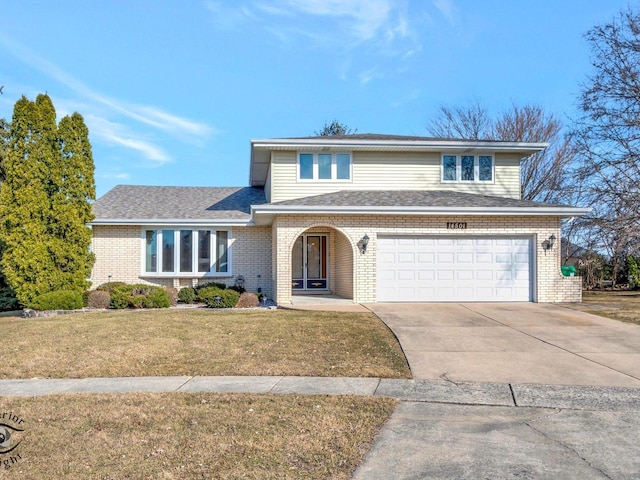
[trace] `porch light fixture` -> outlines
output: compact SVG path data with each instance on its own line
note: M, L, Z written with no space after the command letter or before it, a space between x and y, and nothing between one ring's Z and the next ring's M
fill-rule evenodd
M366 252L369 239L368 235L365 232L365 234L361 240L361 251L363 255Z
M543 247L545 250L549 250L553 248L557 239L555 235L553 233L548 239L542 242Z

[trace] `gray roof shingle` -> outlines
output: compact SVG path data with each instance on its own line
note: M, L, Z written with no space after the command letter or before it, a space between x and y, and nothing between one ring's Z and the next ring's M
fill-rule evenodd
M277 202L271 205L318 207L322 206L345 207L408 207L417 206L440 207L496 207L510 208L561 207L562 205L537 202L508 198L451 191L432 190L428 191L402 190L374 191L345 191L337 192Z
M93 203L93 211L96 221L117 219L128 220L144 219L173 220L251 220L251 206L267 203L263 188L245 187L183 187L118 185Z

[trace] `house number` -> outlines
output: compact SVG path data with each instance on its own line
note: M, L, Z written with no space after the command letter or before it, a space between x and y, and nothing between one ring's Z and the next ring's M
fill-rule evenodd
M446 227L448 229L467 229L467 222L447 222Z

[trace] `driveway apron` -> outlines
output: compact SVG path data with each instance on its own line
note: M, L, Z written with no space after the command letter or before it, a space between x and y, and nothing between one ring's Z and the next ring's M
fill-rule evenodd
M627 324L552 304L518 303L380 303L365 305L394 331L404 351L415 379L442 379L451 381L600 386L640 387L640 326Z

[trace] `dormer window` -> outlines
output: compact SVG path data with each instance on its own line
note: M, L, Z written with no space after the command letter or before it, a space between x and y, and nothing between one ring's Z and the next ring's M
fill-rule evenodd
M451 155L447 154L442 156L442 161L441 178L442 182L468 182L472 183L483 182L493 182L494 178L494 160L492 155Z
M298 156L298 180L339 181L351 181L351 153L300 153Z

